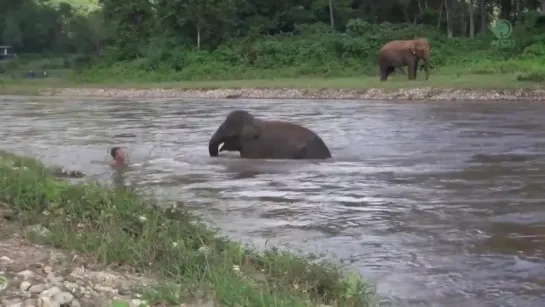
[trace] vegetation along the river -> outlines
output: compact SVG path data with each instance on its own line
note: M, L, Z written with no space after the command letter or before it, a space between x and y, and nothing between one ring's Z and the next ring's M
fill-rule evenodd
M374 299L373 290L358 276L344 272L337 266L327 262L296 255L290 252L271 249L263 252L257 252L220 236L183 210L183 205L178 204L177 209L160 204L150 197L126 188L102 186L95 184L72 184L58 179L52 171L37 160L0 151L0 202L12 210L8 217L25 225L39 225L48 230L45 235L31 237L41 243L80 252L102 263L129 266L141 272L149 272L162 282L154 287L145 289L145 298L148 302L163 301L168 305L191 302L199 296L207 297L222 306L318 306L323 303L332 306L369 306Z
M237 80L232 87L278 87L280 83L303 88L331 85L338 88L405 87L471 88L490 87L498 88L531 87L545 81L545 18L542 14L545 1L498 1L418 0L398 1L318 0L273 1L265 0L203 0L199 1L143 0L58 1L10 0L0 13L1 44L8 45L20 56L0 63L4 89L29 80L21 80L23 74L31 70L35 72L34 80L43 77L42 70L48 70L47 81L33 81L35 85L73 86L93 83L115 85L124 84L143 84L147 87L162 87L155 82L167 82L173 87L225 87L225 80ZM422 71L416 81L408 82L406 69L398 72L386 82L378 83L378 50L387 40L410 39L425 36L431 44L431 79L425 82ZM317 78L328 78L332 81L311 82ZM495 23L499 18L508 22Z

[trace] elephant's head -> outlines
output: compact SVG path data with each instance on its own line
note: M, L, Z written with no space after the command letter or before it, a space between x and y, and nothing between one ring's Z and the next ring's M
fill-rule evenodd
M424 66L426 73L426 81L429 77L429 61L430 45L427 39L423 38L419 38L411 41L410 52L414 55L415 55L419 58L424 60Z
M429 42L424 38L419 38L411 41L410 49L411 53L419 57L419 58L426 59L429 57L430 47Z
M216 131L211 138L209 142L209 152L210 156L218 156L219 151L240 151L244 143L249 140L259 137L259 128L257 124L257 120L250 114L246 111L240 110L235 110L228 114L225 120ZM223 146L218 150L219 146L223 143Z

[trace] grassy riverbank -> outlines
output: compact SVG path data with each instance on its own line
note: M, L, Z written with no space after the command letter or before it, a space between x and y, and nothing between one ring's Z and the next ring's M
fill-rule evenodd
M23 226L39 224L51 231L44 237L35 237L39 242L82 252L106 264L127 265L141 271L149 271L165 280L165 286L148 292L147 300L166 300L173 304L192 301L199 292L224 306L316 306L323 303L335 306L368 306L372 300L371 288L354 274L343 275L338 267L324 262L317 263L290 253L275 250L257 253L229 240L222 238L215 232L207 228L188 213L181 211L153 209L157 202L133 191L109 188L94 184L72 185L55 179L49 170L37 160L0 152L0 171L4 174L0 179L0 201L9 204Z
M29 95L71 97L100 97L118 99L132 98L143 99L149 98L160 99L168 98L181 99L223 99L227 98L256 99L321 99L336 100L343 99L366 100L538 100L545 100L545 87L543 83L524 81L516 81L514 74L499 74L497 75L438 75L429 80L406 81L405 76L398 76L386 82L380 82L376 77L348 78L314 78L304 77L292 79L205 81L163 82L158 83L138 82L102 83L79 83L66 81L61 78L36 80L14 80L0 84L0 95Z
M415 81L408 81L404 75L395 76L386 82L379 82L378 77L372 76L337 78L310 77L263 79L239 80L184 81L172 82L123 82L85 83L73 82L68 78L56 78L28 80L24 79L4 79L0 84L0 94L35 94L44 89L80 88L129 89L186 89L190 90L203 89L277 89L281 88L298 89L345 89L349 90L366 89L377 89L394 90L402 88L412 88L459 89L483 90L496 89L530 89L545 88L543 82L518 81L515 74L480 75L476 74L468 75L454 74L450 75L432 75L429 80L420 79Z

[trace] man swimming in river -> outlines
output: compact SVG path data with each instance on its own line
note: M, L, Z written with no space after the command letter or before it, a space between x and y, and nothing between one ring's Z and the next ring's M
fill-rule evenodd
M110 151L110 155L111 155L113 159L110 164L112 166L126 166L126 158L124 153L121 148L122 147L112 147Z

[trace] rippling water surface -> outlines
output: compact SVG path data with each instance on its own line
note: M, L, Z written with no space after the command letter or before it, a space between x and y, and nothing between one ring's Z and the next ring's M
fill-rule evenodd
M17 98L3 97L2 102L0 148L38 156L46 162L84 171L103 180L109 180L109 148L115 145L127 146L133 165L127 179L151 188L167 200L182 200L230 236L261 246L268 240L276 244L292 244L311 252L331 251L376 284L378 292L387 298L383 305L410 306L545 306L545 172L545 103L494 102L448 103L333 101L217 100L169 101L151 100L67 100L23 97ZM303 124L317 132L329 146L335 159L321 162L295 161L244 161L231 152L215 159L208 156L207 141L226 114L236 108L243 108L261 117L288 120Z

